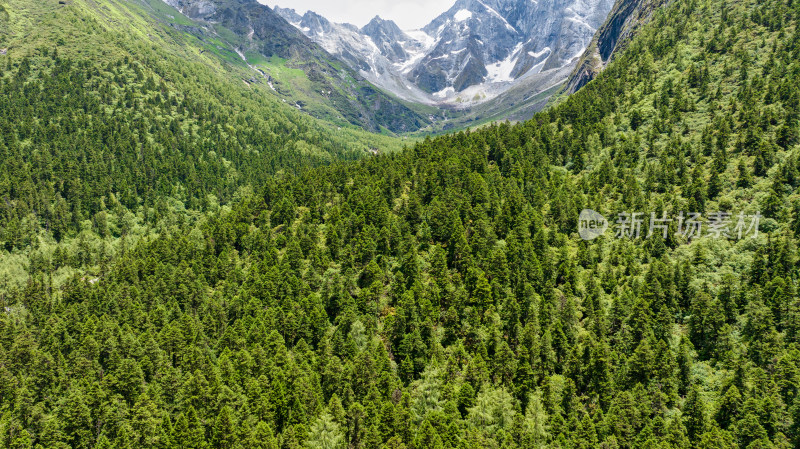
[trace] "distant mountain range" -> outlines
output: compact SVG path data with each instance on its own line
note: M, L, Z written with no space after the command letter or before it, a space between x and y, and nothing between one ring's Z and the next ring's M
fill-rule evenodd
M255 0L163 0L193 21L195 26L182 27L203 41L213 45L221 52L230 54L233 63L249 65L256 73L253 82L267 82L283 100L316 117L343 124L349 123L374 132L386 130L396 133L412 132L430 124L428 116L415 111L393 97L385 93L310 40L271 9Z
M590 43L596 31L604 22L613 5L613 0L458 0L451 8L420 30L402 31L394 22L376 17L361 29L349 24L336 24L311 11L301 15L292 9L274 8L276 12L308 37L339 58L371 82L401 98L419 103L468 107L494 99L526 79L535 78L545 82L534 83L540 89L565 81L564 68L575 64Z
M516 120L525 119L544 107L550 95L558 91L574 70L613 7L613 0L457 0L453 6L420 30L402 30L392 21L376 17L363 27L333 22L312 11L300 15L295 10L277 7L273 9L254 0L162 0L193 21L195 25L184 29L230 57L232 63L249 65L255 72L253 82L265 82L286 102L314 116L339 123L350 123L375 132L407 133L420 130L434 132L509 118Z

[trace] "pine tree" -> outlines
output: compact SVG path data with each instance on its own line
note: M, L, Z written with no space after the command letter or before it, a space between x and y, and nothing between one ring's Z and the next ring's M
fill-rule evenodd
M231 410L228 406L222 408L214 423L212 443L215 448L219 448L226 449L233 448L237 439L236 425Z
M255 449L278 449L278 442L274 435L272 430L269 425L260 420L251 433L247 447L251 447Z
M91 440L92 416L83 392L76 388L70 388L58 409L58 415L60 419L64 424L63 431L67 441L72 447L79 448L88 448Z
M333 419L331 415L324 413L312 424L309 430L309 437L306 443L306 447L317 449L339 449L345 447L344 435L339 426Z
M716 419L722 429L726 429L733 423L737 421L742 403L742 398L738 389L735 385L731 385L727 390L721 400L719 408L716 414Z
M475 396L475 392L471 384L465 382L460 388L458 394L457 402L459 411L462 417L465 417L468 409L474 405Z
M684 421L689 439L693 441L699 439L702 434L706 431L707 427L706 413L705 406L697 385L693 385L690 390L683 408Z
M185 413L180 414L177 419L174 429L173 441L177 444L188 449L203 449L207 448L206 440L205 429L198 416L197 412L191 405Z
M443 449L444 447L441 439L429 420L425 420L422 424L418 433L414 441L414 447L418 449Z
M541 399L541 393L537 391L529 396L523 423L523 442L526 447L539 448L544 447L549 437L547 426L548 416Z

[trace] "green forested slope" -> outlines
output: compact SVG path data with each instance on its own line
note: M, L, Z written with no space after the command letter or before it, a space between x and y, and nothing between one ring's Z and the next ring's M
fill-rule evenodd
M189 26L183 24L177 25L203 42L210 51L228 55L233 64L247 65L259 73L254 79L263 82L268 80L275 93L313 116L336 122L355 125L374 132L406 133L416 131L430 123L427 113L415 112L398 99L385 93L365 80L359 73L328 53L264 4L254 1L230 0L171 0L185 15L164 5L163 0L135 0L149 7L160 21L174 23L172 17L193 20Z
M164 207L158 234L123 248L96 277L76 277L54 289L51 274L64 265L101 257L78 244L52 255L47 248L31 249L30 283L2 294L5 310L0 321L0 443L6 447L357 448L517 447L586 448L788 448L800 446L800 300L797 294L799 218L798 80L800 76L800 2L675 0L655 17L600 76L562 104L519 126L500 125L423 142L404 152L262 180L252 194L242 190L235 205L183 222L175 211ZM611 217L624 211L764 213L760 237L737 240L673 236L634 240L603 237L589 243L577 239L577 215L586 206ZM93 229L84 229L81 239L101 238Z
M149 214L148 210L161 208L168 197L190 210L204 210L209 203L230 201L241 186L258 184L280 171L292 171L341 159L355 159L378 147L388 152L401 146L396 140L349 129L342 129L316 121L271 96L266 85L245 82L250 73L224 62L191 36L154 21L137 3L119 1L99 2L79 0L62 5L55 1L37 2L7 1L5 8L9 13L7 32L0 33L0 46L9 50L0 60L0 197L5 198L0 207L0 240L8 251L25 249L43 228L58 240L78 233L84 221L115 213L120 221L126 212Z

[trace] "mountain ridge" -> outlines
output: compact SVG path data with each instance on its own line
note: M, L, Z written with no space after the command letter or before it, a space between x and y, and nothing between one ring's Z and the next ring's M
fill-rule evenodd
M341 66L323 50L270 8L254 0L163 0L168 4L198 24L206 31L210 38L221 40L233 49L245 63L253 65L270 78L271 85L299 108L319 117L325 117L325 110L335 110L345 121L377 133L383 128L395 133L413 132L430 123L425 116L414 111L393 97L377 89L360 75L357 70ZM301 78L294 76L280 78L287 73L285 69L300 69L306 74ZM318 19L315 26L324 26L324 21Z
M391 20L382 20L377 24L369 24L356 33L353 25L327 23L328 27L324 34L303 23L303 18L292 9L276 8L275 11L313 40L361 71L374 84L405 99L422 103L463 109L491 100L510 88L524 75L538 73L560 74L563 67L575 63L586 48L612 6L611 0L595 0L588 2L574 2L558 0L543 0L537 3L526 0L457 0L452 7L435 18L421 30L403 31ZM375 38L367 31L378 29L379 25L392 30L394 43ZM481 92L464 97L464 92L468 90ZM346 38L338 39L333 35L338 31L340 35L347 34ZM320 16L309 11L306 15Z
M597 32L567 81L565 88L566 94L572 94L596 77L598 73L604 69L613 58L632 38L638 30L649 21L652 14L656 9L666 4L670 0L617 0L607 19Z

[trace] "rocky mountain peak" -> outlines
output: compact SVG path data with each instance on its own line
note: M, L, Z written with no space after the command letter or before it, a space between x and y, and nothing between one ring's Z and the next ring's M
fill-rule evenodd
M377 46L381 54L394 63L408 59L409 54L402 44L409 43L412 39L398 27L396 23L390 20L385 20L376 15L371 21L360 30L361 33L371 39L373 43Z
M563 81L562 69L575 64L612 8L613 0L456 0L453 6L420 30L403 32L394 22L377 16L355 33L351 27L334 24L328 28L321 26L322 21L308 22L305 15L299 23L293 14L276 11L327 50L345 60L377 85L406 99L431 103L458 101L463 106L464 92L469 91L469 101L485 101L505 91L524 78L552 72L560 78L553 83Z

